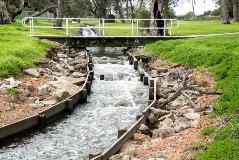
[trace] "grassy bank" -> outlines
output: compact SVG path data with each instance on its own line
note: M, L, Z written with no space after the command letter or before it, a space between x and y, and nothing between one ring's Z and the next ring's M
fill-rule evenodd
M231 33L239 32L239 23L233 23L229 25L225 25L220 22L222 21L192 21L194 22L188 21L180 21L179 26L179 27L174 29L172 33L173 36L180 35L197 35L212 34ZM126 36L131 36L132 34L132 30L130 29L125 29L125 27L130 27L133 25L130 23L123 23L125 24L119 23L106 23L105 26L108 27L120 27L123 29L106 29L105 31L106 35L110 35L117 36L121 35ZM143 34L144 36L145 32L145 30L143 30L144 33L143 33L139 31L139 35ZM134 35L136 35L136 30L134 30ZM136 27L136 22L134 25L135 29Z
M206 68L213 72L218 82L217 87L223 90L223 94L215 107L215 111L217 114L226 116L233 119L231 124L218 130L214 136L215 141L211 143L209 149L199 156L199 159L206 160L216 160L220 159L222 160L231 159L235 160L239 158L238 150L239 148L239 121L236 117L239 110L239 97L238 99L239 91L239 35L226 35L228 36L223 36L204 38L182 40L166 41L160 41L149 45L146 47L161 57L180 63L201 68Z
M5 77L15 75L17 75L21 73L22 69L30 67L34 66L33 65L33 60L37 58L44 57L46 49L50 48L52 46L51 45L43 42L35 38L30 37L26 36L28 35L28 30L22 27L20 23L18 21L17 23L6 25L0 25L0 77Z

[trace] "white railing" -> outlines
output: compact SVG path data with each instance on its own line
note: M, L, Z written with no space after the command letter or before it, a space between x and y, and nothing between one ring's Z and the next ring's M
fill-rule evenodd
M175 19L107 19L101 18L103 19L91 18L56 18L34 17L27 17L22 20L22 26L30 29L30 36L63 36L82 37L86 37L90 35L81 35L82 30L92 30L97 34L89 36L106 37L155 37L168 36L172 36L173 30L179 27L179 21ZM56 20L61 20L63 25L60 27L55 27L54 25ZM157 26L156 23L161 23L161 27L149 27L152 26ZM161 36L158 32L162 32Z

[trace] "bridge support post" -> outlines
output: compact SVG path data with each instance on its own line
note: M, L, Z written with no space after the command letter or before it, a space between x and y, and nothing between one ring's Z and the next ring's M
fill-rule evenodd
M104 80L105 78L105 76L104 75L100 75L100 80Z
M42 114L39 114L38 117L38 125L40 129L44 129L46 127L47 123L46 121L47 121L46 115Z
M144 79L144 74L142 73L140 73L140 81L143 81Z
M91 94L91 82L89 81L87 81L86 86L88 96L89 95Z
M69 99L67 100L66 109L68 113L72 113L73 111L73 107L74 109L73 104L73 100L71 99Z
M123 134L127 132L127 130L118 130L118 138L120 138Z
M134 69L137 70L138 70L138 60L135 60L134 63Z
M80 93L80 103L84 103L87 102L87 90L86 89L82 89Z
M154 87L150 87L149 90L149 100L154 100Z
M146 76L144 76L143 81L144 86L145 85L149 85L148 80L150 79Z

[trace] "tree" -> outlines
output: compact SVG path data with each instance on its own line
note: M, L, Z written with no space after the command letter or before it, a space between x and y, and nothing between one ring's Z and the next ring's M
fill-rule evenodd
M28 0L28 6L33 13L31 16L32 17L37 17L47 12L50 12L56 14L57 2L57 0Z
M24 0L19 0L15 1L9 0L0 0L0 24L4 24L14 22L16 17L21 14L23 10L27 4L28 3Z
M235 22L239 22L239 16L238 5L238 1L236 0L232 0L233 10L233 18Z
M58 0L57 5L57 18L59 19L56 20L55 27L62 27L62 21L64 21L60 18L64 18L64 8L65 0Z
M123 10L122 7L121 0L115 0L115 9L118 13L120 17L120 19L123 19L121 20L123 24L124 23L125 23Z
M196 1L195 0L187 0L189 3L191 1L192 5L192 10L193 16L197 15L195 13L195 7Z
M226 0L221 0L221 5L220 3L221 7L222 15L222 19L224 24L230 24L230 20L227 6Z
M85 2L87 3L86 4L88 9L95 17L100 18L107 18L107 12L111 3L111 1L109 0L89 0Z
M6 24L11 23L11 20L9 14L8 14L6 6L4 2L2 1L0 1L0 24Z

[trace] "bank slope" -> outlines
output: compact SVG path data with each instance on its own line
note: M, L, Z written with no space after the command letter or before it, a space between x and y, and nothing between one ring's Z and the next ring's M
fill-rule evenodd
M223 94L218 102L215 107L215 113L231 118L231 123L220 129L218 131L214 136L215 141L210 144L209 148L204 153L199 156L199 159L204 159L208 160L217 159L238 159L239 131L239 121L236 117L239 110L239 97L238 99L239 91L239 35L227 35L225 36L221 36L205 38L190 39L184 40L165 41L161 41L148 45L147 48L156 54L163 58L165 58L175 62L205 69L207 69L213 72L217 80L217 88L223 89Z
M44 57L47 49L52 47L53 46L49 44L41 41L35 38L30 37L26 36L28 35L28 29L23 28L19 22L17 22L13 24L4 25L0 25L0 77L5 77L17 75L21 73L22 69L30 67L34 66L33 65L33 61L37 58Z

